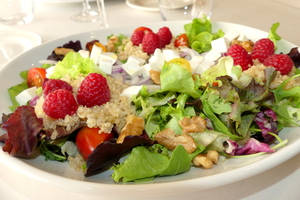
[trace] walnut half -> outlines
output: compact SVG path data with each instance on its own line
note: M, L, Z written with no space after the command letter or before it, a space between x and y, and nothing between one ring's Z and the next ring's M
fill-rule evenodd
M203 132L206 128L206 120L201 117L193 116L192 118L186 117L184 117L180 122L179 120L179 125L181 126L183 130L181 131L184 133L190 133Z
M193 138L189 135L188 134L176 135L176 134L173 130L169 128L155 134L154 139L160 144L166 147L166 148L170 150L174 150L178 145L182 145L187 151L189 153L191 153L195 151L197 147L195 142Z
M142 135L143 131L145 127L144 119L133 115L128 115L126 119L126 124L123 129L122 129L120 134L116 142L118 143L122 143L123 142L125 137L129 135Z

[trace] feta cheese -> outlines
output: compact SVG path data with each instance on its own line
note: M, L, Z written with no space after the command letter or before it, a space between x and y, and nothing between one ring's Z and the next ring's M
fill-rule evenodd
M100 57L102 52L102 48L97 46L98 45L93 45L92 50L90 54L90 58L96 63L94 64L98 64L99 62Z
M88 58L89 56L89 51L85 50L79 50L78 53L84 58Z
M28 101L29 101L35 97L36 95L36 93L37 87L33 86L35 87L31 87L27 89L26 89L20 93L15 97L16 101L20 104L18 105L26 105Z
M162 52L164 56L164 60L167 62L175 58L180 58L180 56L178 52L174 50L168 49L164 49Z
M46 69L46 78L50 78L50 77L53 73L53 71L55 67L56 66L52 66Z
M142 75L142 67L140 65L140 60L136 59L134 56L130 56L125 64L122 65L122 67L129 75L133 77L134 76L138 76Z
M235 39L240 35L237 31L233 30L231 30L227 32L224 36L224 38L226 38L229 42Z
M207 53L204 58L207 60L214 61L215 61L221 57L222 56L220 52L215 49L212 49L208 52Z
M203 56L193 56L191 60L189 62L191 66L192 71L193 75L197 70L198 67L203 60L204 59Z
M216 62L205 59L203 59L203 60L198 67L195 73L201 74L208 69L214 65L216 64L214 63Z
M142 88L144 86L140 85L138 86L131 86L127 88L124 89L120 95L121 96L127 96L130 100L133 95L137 95Z
M163 64L164 66L165 59L163 54L161 50L160 49L156 49L153 55L149 60L150 68L153 70L157 71L161 71Z
M212 49L218 51L220 53L227 52L227 50L229 46L229 40L226 39L228 38L222 37L220 38L219 38L215 40L212 41L211 44Z
M240 41L244 42L248 40L248 38L243 34L242 34L236 39L239 41Z
M152 69L151 68L150 64L146 64L141 67L142 69L142 76L145 78L150 77L150 73L148 72Z
M102 52L100 55L99 62L98 60L99 67L101 70L107 74L111 74L112 72L112 70L113 66L117 59L118 58L116 54L109 52Z

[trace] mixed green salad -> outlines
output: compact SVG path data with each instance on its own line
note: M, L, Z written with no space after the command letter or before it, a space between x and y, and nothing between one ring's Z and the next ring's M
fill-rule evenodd
M226 37L226 33L221 29L214 33L211 21L205 18L196 19L184 26L185 32L172 38L171 45L159 48L148 59L138 66L147 70L148 76L143 75L142 71L128 72L125 67L128 60L112 60L109 73L100 67L103 63L96 63L92 56L95 49L89 49L90 46L96 46L95 42L99 44L97 48L111 58L116 58L130 41L130 37L121 34L117 37L113 35L108 36L108 41L115 37L114 52L105 52L109 46L94 40L82 48L79 41L66 43L61 47L73 50L63 55L58 55L53 51L47 60L52 60L51 64L43 64L39 69L24 71L19 74L25 81L8 89L12 104L10 114L3 114L1 127L6 131L0 138L4 145L2 150L16 157L29 158L37 147L46 160L67 161L78 156L82 156L81 169L87 177L108 168L113 170L112 177L116 182L145 181L161 176L168 176L188 172L192 166L206 171L206 164L199 160L203 159L216 165L220 156L227 158L239 158L267 153L273 153L289 141L280 139L280 132L284 127L299 126L300 116L300 93L299 53L295 47L287 54L293 62L293 69L286 75L281 75L277 68L264 66L257 59L247 71L235 63L235 59L224 52L219 52L217 60L205 60L205 56L213 50L212 42ZM53 137L53 130L44 129L45 119L38 117L35 109L37 101L44 96L43 82L49 79L63 79L67 75L70 80L84 79L93 73L100 74L105 78L122 79L127 88L120 94L129 98L129 104L134 107L134 116L121 119L127 123L124 127L113 127L110 132L100 133L99 127L88 127L86 117L70 129L58 125L55 130L57 135ZM16 98L20 93L34 87L34 95L22 105ZM279 23L272 25L268 38L274 43L274 48L279 52L276 44L281 39L276 33ZM162 50L171 50L173 58L161 62ZM174 45L181 35L186 34L187 46ZM249 71L253 66L260 66L262 76L257 76ZM123 138L119 141L123 129L133 127ZM98 135L102 135L101 140L91 133L95 128ZM209 157L209 153L216 153L214 159ZM279 80L277 85L273 86L274 80ZM126 155L124 162L118 160ZM158 68L150 67L162 63ZM154 76L159 82L154 81Z

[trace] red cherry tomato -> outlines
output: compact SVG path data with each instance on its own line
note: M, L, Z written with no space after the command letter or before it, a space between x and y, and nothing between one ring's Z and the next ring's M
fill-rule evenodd
M185 33L180 35L175 39L174 43L175 47L184 46L188 46L189 44L187 35Z
M114 134L112 133L99 133L100 128L96 128L82 127L84 128L80 129L76 137L76 144L79 151L85 160L87 160L88 157L91 153L99 144L104 142L112 138Z
M43 82L46 77L46 69L42 68L32 68L30 69L29 70L27 76L27 83L28 87L34 87L32 86L41 87Z
M137 28L133 31L140 30L141 30L145 32L145 33L152 32L153 32L150 28L146 27L139 27Z

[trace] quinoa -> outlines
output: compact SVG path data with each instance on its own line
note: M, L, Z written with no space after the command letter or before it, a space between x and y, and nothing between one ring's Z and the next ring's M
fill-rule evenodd
M100 131L110 133L115 125L119 132L126 124L126 119L127 115L135 115L135 109L133 105L131 105L131 101L128 97L124 96L119 96L122 92L128 85L124 84L122 79L118 79L107 76L107 82L110 89L111 97L110 101L100 106L96 106L89 108L80 105L76 113L71 116L67 115L64 119L54 119L50 117L43 111L42 106L44 101L44 97L42 95L38 100L35 109L36 114L38 117L43 119L44 130L54 130L52 134L51 139L55 139L57 134L55 130L57 126L65 126L67 131L70 131L72 127L83 121L87 126L93 128L98 127L102 130ZM72 80L69 76L66 76L62 79L70 83L73 88L73 93L75 96L84 77L80 77L76 80Z
M133 44L130 40L130 38L125 38L127 39L123 39L122 44L124 45L119 46L117 52L118 58L123 61L127 60L128 58L129 57L133 55L137 56L145 60L148 60L150 57L147 53L142 50L142 46L141 45L137 46L133 45Z
M248 74L255 78L257 80L265 81L265 78L264 69L269 68L258 62L255 62L253 66L247 70L242 73ZM287 75L281 75L281 74L278 70L276 76L270 85L270 89L274 89L278 87L281 83L294 75L295 71L295 69L294 69ZM298 77L296 78L291 80L285 85L285 89L289 89L293 87L300 86L300 78Z

